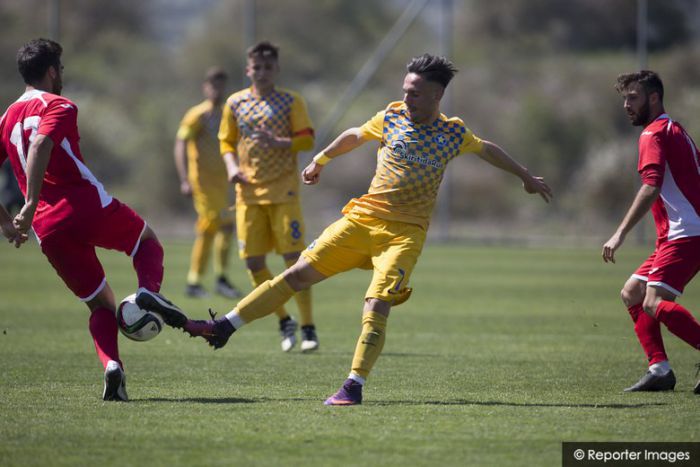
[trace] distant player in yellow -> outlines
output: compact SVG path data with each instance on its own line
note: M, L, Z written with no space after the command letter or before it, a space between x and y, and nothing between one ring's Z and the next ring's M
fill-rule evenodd
M175 163L180 180L180 192L186 196L192 196L198 217L196 225L196 238L192 250L190 267L187 278L186 295L192 297L204 297L208 295L201 283L213 245L214 253L214 270L216 277L215 292L229 298L235 298L243 296L228 279L226 273L234 225L234 214L228 209L231 204L229 200L230 189L226 176L225 167L219 152L218 131L221 119L227 78L226 72L219 68L212 68L206 74L202 87L205 100L187 111L178 129L174 150Z
M301 172L304 183L310 185L318 183L324 165L336 157L372 140L379 143L376 172L367 194L352 200L343 208L344 216L326 229L309 247L295 265L253 291L223 318L206 321L188 321L184 329L192 335L204 337L215 348L221 348L235 330L267 314L288 300L293 294L333 275L355 268L373 268L373 276L365 296L361 331L348 378L338 392L326 400L325 405L356 405L362 402L362 387L383 348L387 321L391 307L401 304L409 298L411 290L407 285L423 245L439 186L448 162L462 153L473 153L493 165L519 177L528 193L536 193L548 202L552 191L541 178L533 176L496 144L480 139L471 132L459 118L449 118L439 112L439 105L445 89L456 71L452 63L445 58L426 54L410 60L403 86L404 102L393 102L360 127L345 130Z
M266 264L266 255L273 249L284 258L287 268L295 264L304 248L304 226L299 197L299 180L297 162L297 152L313 149L314 133L304 100L298 93L274 86L279 71L278 48L269 42L261 42L248 49L246 73L252 82L251 86L231 95L226 102L219 133L220 147L226 166L229 181L236 184L236 215L239 255L244 259L254 288L272 279L272 275ZM295 295L300 317L302 332L301 351L308 352L316 350L319 345L312 314L311 291L306 288ZM273 310L279 318L282 351L290 351L295 345L297 324L281 304Z

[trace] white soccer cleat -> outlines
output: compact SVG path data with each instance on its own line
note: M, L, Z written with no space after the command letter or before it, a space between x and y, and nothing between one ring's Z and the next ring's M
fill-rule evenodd
M128 398L125 387L125 383L126 377L124 372L118 362L112 360L108 362L104 375L104 380L103 401L128 401Z
M303 353L309 353L315 351L319 348L319 344L314 325L306 325L301 328L302 339L300 348Z
M285 319L280 321L280 333L282 337L281 347L284 352L288 352L295 346L296 342L296 337L295 333L297 328L297 322L290 318Z

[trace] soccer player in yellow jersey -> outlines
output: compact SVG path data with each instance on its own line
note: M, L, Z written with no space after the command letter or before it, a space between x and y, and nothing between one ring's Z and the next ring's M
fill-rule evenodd
M192 197L198 217L195 228L196 236L192 251L190 267L187 278L186 296L195 297L204 297L208 295L201 283L213 245L214 253L214 271L217 278L215 288L216 292L228 298L237 298L243 295L227 278L226 271L234 225L233 213L229 209L229 186L219 151L218 132L221 120L227 76L221 68L211 68L206 74L202 87L205 100L187 111L178 129L174 150L175 165L180 179L180 190L183 195Z
M267 314L288 300L293 294L333 275L355 268L373 269L373 276L365 296L361 334L357 342L349 376L338 392L326 400L325 405L356 405L362 402L362 388L384 345L387 320L391 308L409 299L411 290L407 285L423 246L430 217L447 163L459 154L472 153L499 168L520 177L527 193L537 193L547 202L553 194L542 178L533 176L496 144L478 138L457 118L449 118L439 112L439 105L445 89L456 71L452 63L445 58L426 54L410 60L403 86L404 102L393 102L360 127L345 130L301 172L304 183L310 185L318 183L323 167L334 158L350 151L369 141L377 141L379 145L376 172L367 194L352 200L343 208L344 216L326 229L307 249L297 263L280 275L258 287L224 317L207 321L188 321L184 329L192 335L202 336L215 348L222 347L234 331Z
M287 267L294 265L304 247L304 227L299 197L299 182L297 163L297 152L313 149L314 133L304 100L298 93L275 86L275 79L279 73L278 47L265 41L248 48L246 72L251 81L251 86L231 95L226 102L219 133L220 147L226 166L229 181L235 183L237 196L236 209L237 231L240 255L245 261L253 286L256 287L274 278L266 265L266 255L273 249L283 257ZM306 353L316 350L319 344L312 316L311 291L306 288L295 295L300 317L302 332L301 350ZM290 351L295 344L297 324L281 305L273 310L279 318L282 351Z

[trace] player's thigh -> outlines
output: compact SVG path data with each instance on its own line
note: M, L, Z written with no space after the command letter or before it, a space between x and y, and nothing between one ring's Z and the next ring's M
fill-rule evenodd
M275 204L270 206L270 220L274 244L276 252L283 255L288 253L301 252L305 247L304 239L305 229L300 202L292 202L294 203Z
M677 296L681 295L685 287L695 276L700 268L700 237L689 237L663 243L657 250L652 266L648 274L647 286L664 289Z
M414 268L421 253L425 241L426 231L418 225L387 221L386 227L377 232L373 236L374 240L373 244L372 261L374 271L372 280L366 294L367 298L377 298L385 301L392 302L399 298L406 289Z
M269 205L248 205L240 203L236 205L236 218L239 253L241 258L245 258L265 255L271 250L273 245L271 227L269 217Z
M116 250L133 257L137 250L139 245L141 236L146 229L146 222L133 210L127 205L115 199L108 207L104 209L96 219L90 230L89 240L93 245L108 249Z
M232 225L234 221L234 212L228 205L227 193L219 190L203 190L200 188L193 188L193 204L198 217L196 224L196 229L197 233L214 233L225 225Z
M316 270L327 277L352 269L360 267L371 259L371 244L367 228L343 216L324 230L319 237L312 242L302 253L303 259Z
M42 251L59 276L70 290L82 301L86 302L95 298L105 286L106 282L104 271L93 246L74 235L67 233L53 234L44 239L41 244Z

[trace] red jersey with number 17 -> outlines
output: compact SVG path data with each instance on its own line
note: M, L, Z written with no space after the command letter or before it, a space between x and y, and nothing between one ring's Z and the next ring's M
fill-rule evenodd
M79 147L79 134L77 124L77 106L67 98L37 90L27 92L8 108L0 120L0 165L8 156L21 191L26 197L27 185L27 158L30 145L38 133L50 137L54 144L43 180L33 227L40 241L56 230L76 226L87 226L96 211L108 206L113 199L85 165Z
M700 155L695 144L685 130L678 122L674 122L667 114L663 114L643 129L639 139L639 159L638 170L645 184L661 188L660 195L652 206L652 214L655 221L657 233L657 245L665 241L688 237L700 236Z

